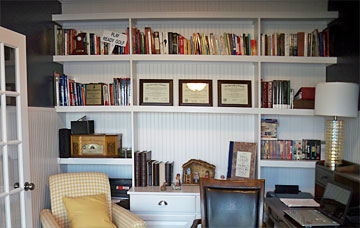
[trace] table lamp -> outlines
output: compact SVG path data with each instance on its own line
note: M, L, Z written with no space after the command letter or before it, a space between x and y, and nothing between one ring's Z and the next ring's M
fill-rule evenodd
M323 83L316 84L315 97L315 115L328 116L332 116L333 119L327 121L326 126L325 165L330 167L333 171L337 165L338 166L342 164L343 150L344 126L344 121L337 118L340 117L357 117L358 111L358 105L359 85L355 83L337 82L327 82Z

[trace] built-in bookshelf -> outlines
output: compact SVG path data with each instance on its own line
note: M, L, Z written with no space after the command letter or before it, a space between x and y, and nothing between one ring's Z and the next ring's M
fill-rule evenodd
M227 55L135 54L117 55L69 55L53 56L53 61L63 65L64 73L83 83L110 83L113 78L127 77L131 80L131 106L57 106L56 109L65 127L70 127L70 121L77 119L86 114L90 119L95 119L95 133L123 133L123 146L131 147L132 151L143 150L152 150L152 159L167 161L174 161L174 173L181 173L181 165L191 159L202 159L216 166L216 179L227 172L227 159L230 141L258 142L257 171L257 178L267 178L267 190L271 190L275 182L285 184L294 184L291 175L304 173L308 175L315 167L315 161L275 160L262 160L260 152L261 132L261 118L275 118L279 120L279 138L293 140L306 139L315 139L324 140L324 117L314 116L314 109L283 109L261 108L261 81L280 80L290 80L291 86L295 91L304 86L313 86L326 80L326 66L338 63L336 57L264 56L260 55L261 45L261 34L311 32L315 29L322 31L332 19L337 18L337 12L307 13L243 13L239 14L183 13L174 13L91 14L53 15L53 21L65 28L74 28L79 31L92 32L100 36L103 30L112 30L125 33L127 28L137 27L142 30L146 27L151 27L153 31L176 32L188 37L194 33L218 34L229 33L248 33L256 40L257 56L241 55ZM217 101L217 80L251 80L252 101L251 108L219 107ZM214 102L212 107L191 107L179 106L179 79L211 79L213 86L212 97ZM139 79L172 79L174 84L173 90L174 106L139 106ZM117 165L134 179L132 159L74 159L59 159L58 163L65 166L84 165ZM313 178L310 174L310 178L299 183L303 191L313 191ZM129 48L132 50L132 41Z

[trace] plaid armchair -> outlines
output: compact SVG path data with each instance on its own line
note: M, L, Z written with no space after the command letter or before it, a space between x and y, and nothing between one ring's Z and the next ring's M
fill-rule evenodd
M54 175L49 177L49 183L51 203L51 211L47 209L42 210L40 214L40 218L43 228L68 228L69 224L66 212L62 199L64 196L71 197L75 197L100 194L105 193L108 203L110 214L113 223L119 228L141 228L145 227L145 222L140 218L129 211L111 202L110 184L107 175L103 173L84 172L82 173L66 173Z

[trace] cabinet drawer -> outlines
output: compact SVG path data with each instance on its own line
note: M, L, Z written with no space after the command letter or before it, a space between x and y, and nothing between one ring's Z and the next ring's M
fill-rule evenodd
M195 213L195 196L171 196L165 195L167 196L155 195L130 195L130 210L138 212L140 211L163 212L171 213L172 212L180 212Z
M320 169L322 168L317 168L316 171L316 183L324 187L330 182L334 182L334 175L333 173L326 170Z

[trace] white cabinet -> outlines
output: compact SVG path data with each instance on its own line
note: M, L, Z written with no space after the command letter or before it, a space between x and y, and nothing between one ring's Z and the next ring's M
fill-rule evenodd
M200 207L199 186L183 186L182 190L170 190L170 186L166 192L161 192L159 187L142 187L132 188L128 193L130 196L130 210L143 219L146 223L147 227L156 228L160 227L163 228L170 228L175 227L180 228L186 228L190 227L194 219L200 218Z
M278 118L280 123L279 138L288 139L324 139L324 118L314 116L314 110L274 109L261 108L261 80L290 80L292 87L295 91L302 86L315 86L317 82L325 81L327 65L336 64L337 58L331 57L240 56L223 55L157 55L131 54L119 55L54 56L53 61L63 64L64 73L83 83L96 82L110 83L114 77L126 77L131 79L131 94L132 102L130 106L79 106L55 107L64 126L70 127L70 121L78 119L85 114L91 119L95 120L95 133L123 133L123 146L138 150L152 150L152 158L161 161L174 161L174 173L181 173L181 165L191 159L202 159L216 166L216 179L227 173L229 141L258 142L257 173L258 178L266 178L266 191L273 189L275 184L298 184L299 179L293 176L305 175L309 177L299 183L301 191L313 191L315 162L311 161L273 161L260 159L260 126L261 118ZM131 28L135 26L143 31L144 27L151 27L153 31L169 31L176 32L188 37L194 33L212 33L219 35L225 32L238 34L243 33L251 34L257 41L258 50L260 50L260 34L281 32L294 33L301 31L310 32L317 27L320 31L325 28L328 22L337 17L337 12L306 12L304 13L247 13L211 14L201 13L197 14L181 13L159 15L154 13L53 15L53 20L66 28L74 28L80 31L91 31L100 36L103 30L110 30L125 32L127 27ZM211 79L213 84L213 107L189 107L179 106L178 83L180 79ZM251 80L252 108L240 108L218 107L217 98L217 80ZM174 107L139 106L139 79L173 79ZM102 162L98 160L92 164L87 161L67 160L60 159L60 163L65 171L84 171L91 170L108 172L111 176L134 177L132 159L125 161L120 159Z

